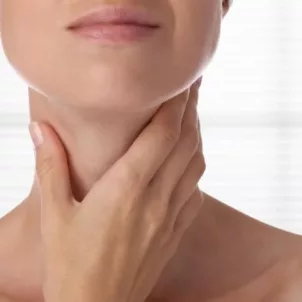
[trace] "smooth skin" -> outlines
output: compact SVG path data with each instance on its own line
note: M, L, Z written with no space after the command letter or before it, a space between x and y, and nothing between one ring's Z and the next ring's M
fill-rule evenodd
M2 46L8 61L28 86L30 120L42 121L54 130L64 146L68 160L72 192L75 200L82 201L94 185L118 159L124 155L162 105L187 89L202 75L213 58L218 43L222 21L231 7L231 1L215 0L139 0L42 0L0 0L0 30ZM220 201L204 192L204 202L196 217L183 236L175 253L165 267L146 302L254 302L286 300L294 292L294 302L301 300L297 293L301 288L301 260L302 248L301 237L266 225L227 206L228 201ZM34 180L29 194L18 206L0 220L0 302L43 302L42 284L43 248L41 237L41 204L38 183ZM118 4L142 6L153 14L161 24L161 29L146 43L136 43L122 47L107 48L90 44L74 38L65 27L77 17L100 4ZM206 100L200 93L199 110Z
M147 127L141 133L125 155L114 164L95 184L81 203L74 199L70 186L67 160L64 148L59 138L49 126L40 123L38 134L44 138L43 143L36 147L36 167L42 204L42 217L41 224L44 260L45 265L43 291L46 302L93 302L97 301L116 302L140 302L145 300L150 293L166 264L174 254L184 233L198 213L204 200L197 186L198 181L205 171L205 164L199 132L197 113L198 85L194 84L190 89L163 105ZM36 143L34 127L30 126L33 139Z

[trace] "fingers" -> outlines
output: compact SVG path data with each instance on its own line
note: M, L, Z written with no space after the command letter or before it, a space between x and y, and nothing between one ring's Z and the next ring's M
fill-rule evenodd
M112 166L110 173L114 171L113 175L126 179L126 184L132 183L136 185L140 184L141 187L148 185L151 180L169 155L177 143L181 134L181 126L184 113L186 109L189 96L189 89L163 104L148 126L144 129L125 155ZM201 83L201 77L199 80L199 86Z
M181 137L171 153L155 175L151 185L160 193L161 197L165 197L169 199L179 180L182 176L197 149L199 143L198 122L197 108L198 92L199 87L195 84L191 87L189 100L184 115L182 124Z
M169 215L170 216L168 220L173 225L180 210L187 201L191 195L194 191L198 182L203 175L206 169L206 164L203 152L203 147L199 121L198 122L198 128L199 142L198 147L193 157L184 173L178 183L170 198Z
M171 233L173 233L175 228L175 224L181 224L176 222L177 221L181 211L186 207L192 193L198 189L198 182L203 175L206 169L206 165L205 160L203 155L202 140L200 132L200 126L198 121L198 132L200 137L198 146L197 150L184 173L182 177L178 183L170 198L170 203L168 206L166 224L164 228L166 231L169 239ZM186 214L185 217L189 217Z
M128 151L113 167L117 175L123 175L135 184L147 185L157 171L163 163L174 147L178 140L181 132L181 125L183 116L189 96L189 89L179 95L163 104L148 126L143 131L135 141Z
M72 195L69 180L69 174L66 154L62 143L54 131L48 126L45 123L30 123L29 129L32 139L36 147L35 149L36 157L36 175L38 180L40 195L42 203L42 209L44 214L57 214L71 205L71 201Z
M183 207L186 207L186 203L187 203L194 190L198 189L198 182L204 173L205 169L204 157L197 151L183 176L172 195L168 212L168 216L167 220L168 226L168 233L171 233L176 222L178 216Z

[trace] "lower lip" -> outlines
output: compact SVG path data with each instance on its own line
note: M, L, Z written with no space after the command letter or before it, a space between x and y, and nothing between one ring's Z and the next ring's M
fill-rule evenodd
M80 27L71 29L72 32L84 38L92 40L99 42L109 42L113 43L130 42L136 41L149 36L153 34L157 31L159 27L155 27L131 24L96 24L90 26Z

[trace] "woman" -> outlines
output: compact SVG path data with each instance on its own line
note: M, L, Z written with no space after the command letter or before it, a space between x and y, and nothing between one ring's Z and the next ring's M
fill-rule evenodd
M83 200L94 184L127 150L133 141L156 113L160 106L183 92L202 74L214 55L218 43L221 23L230 6L230 1L214 0L201 0L131 1L94 1L74 1L32 0L28 1L0 0L1 39L7 58L23 79L28 82L31 120L45 122L55 130L66 150L70 167L70 182L76 200ZM205 301L209 302L248 301L298 301L302 299L302 295L299 291L301 241L300 237L267 226L228 207L211 196L204 194L204 204L182 238L175 253L165 267L152 289L147 301L186 302ZM4 301L42 301L42 248L40 230L40 194L37 182L33 182L32 190L20 205L0 221L0 292ZM106 32L92 41L83 37L84 31L72 29L74 19L91 9L97 8L99 4L111 4L135 5L147 9L153 22L152 28L125 35L116 34L122 43L106 39ZM142 33L143 38L138 38L138 33ZM133 36L137 39L130 41Z

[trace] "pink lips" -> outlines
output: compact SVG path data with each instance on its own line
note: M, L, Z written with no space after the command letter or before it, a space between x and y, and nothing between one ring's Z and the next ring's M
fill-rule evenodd
M83 37L90 38L104 42L107 41L113 42L128 41L132 41L150 34L160 27L159 23L149 11L135 7L131 7L107 5L108 6L103 6L77 19L66 28Z

